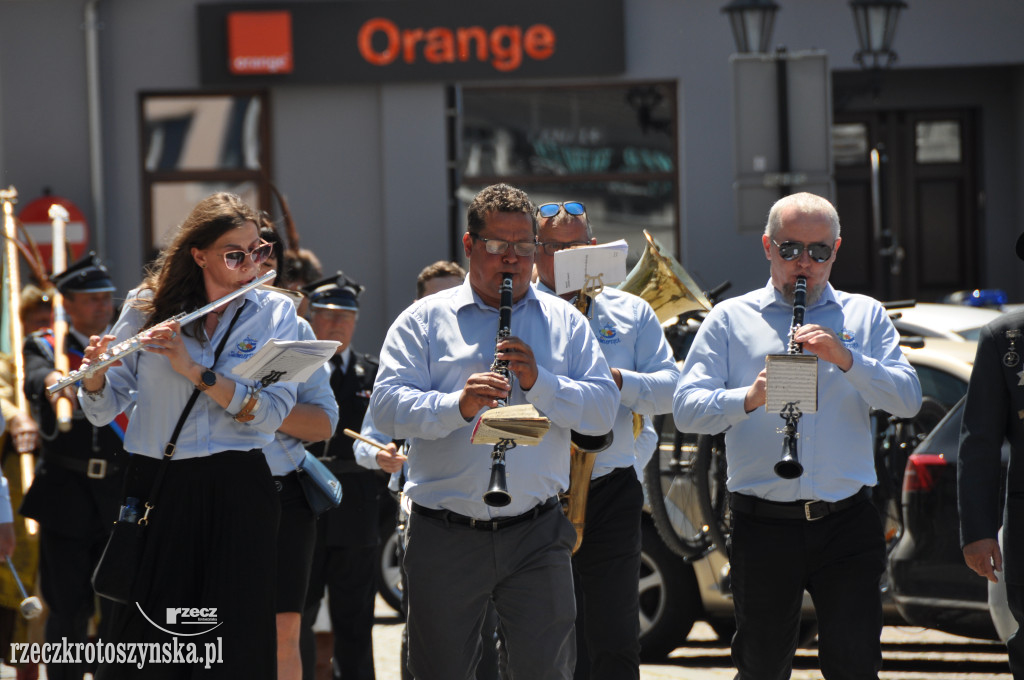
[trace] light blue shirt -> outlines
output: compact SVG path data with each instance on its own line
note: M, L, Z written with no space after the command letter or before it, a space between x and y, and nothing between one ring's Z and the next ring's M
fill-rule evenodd
M404 491L414 502L429 508L442 508L481 519L522 514L569 486L569 430L596 435L611 430L619 403L619 394L597 342L584 317L563 301L529 287L523 298L512 306L511 333L531 346L538 368L538 379L527 393L514 381L508 405L530 403L551 420L551 427L539 445L514 447L506 455L507 486L513 501L508 506L493 509L481 500L489 484L492 446L470 444L475 418L467 422L459 411L459 399L467 379L473 374L489 371L494 359L495 338L498 328L498 310L483 303L473 291L467 277L463 284L417 301L400 315L388 331L380 359L380 368L371 398L374 423L385 436L410 440L408 476Z
M358 465L368 469L375 470L381 469L375 455L381 450L360 440L355 440L353 447L354 457ZM360 434L363 436L379 442L383 445L390 443L392 439L377 429L372 416L372 408L367 408L361 427Z
M881 409L899 417L912 417L919 410L923 396L917 374L904 357L899 346L899 336L881 304L869 297L840 292L827 285L819 300L807 307L804 322L832 329L851 352L854 365L846 372L826 361L818 360L818 412L803 414L798 423L798 457L805 470L801 477L786 481L772 471L782 454L784 420L776 413L767 413L764 406L746 414L743 403L747 392L764 366L766 354L786 354L793 308L770 283L763 288L717 304L701 324L685 363L674 398L674 416L679 431L712 434L726 431L727 489L775 501L814 500L834 501L851 496L863 486L876 485L869 408Z
M325 362L307 381L297 384L297 404L307 404L321 408L329 418L331 433L335 430L339 417L338 404L330 385L331 367L330 362ZM273 476L281 476L289 474L301 463L305 455L304 441L282 432L277 432L273 441L262 448ZM299 317L298 340L316 340L316 336L307 321Z
M226 410L204 394L200 394L180 433L174 456L175 460L206 456L223 451L261 448L273 441L276 431L296 401L296 383L276 383L262 390L254 419L243 424L232 419L243 407L246 397L246 386L255 386L256 382L233 376L230 370L250 357L271 338L290 340L298 337L298 325L294 304L280 293L253 290L229 303L211 338L201 345L195 338L183 334L186 348L193 360L204 366L212 366L216 348L240 305L247 306L235 324L228 342L213 369L218 375L228 377L236 382L234 395ZM90 398L80 389L78 394L84 413L95 426L105 425L134 402L123 446L130 453L160 458L194 386L188 379L174 371L166 357L142 350L126 356L121 365L108 368L105 385L100 395ZM119 319L111 331L117 343L137 335L144 322L143 313L129 303L138 295L138 290L130 292Z
M649 426L653 415L671 412L673 395L678 380L679 372L659 321L650 305L640 297L614 288L606 287L592 302L589 322L609 366L620 370L622 378L620 402L613 429L613 441L609 448L597 454L591 478L596 479L622 467L640 467L639 461L649 460L657 441L649 436L633 437L633 412L645 416L645 426ZM536 288L550 294L554 292L539 282ZM640 450L641 446L651 446L650 450Z

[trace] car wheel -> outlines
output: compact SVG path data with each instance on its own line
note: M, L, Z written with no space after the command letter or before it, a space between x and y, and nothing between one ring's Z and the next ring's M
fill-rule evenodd
M401 615L402 582L400 564L401 557L400 546L400 534L393 521L381 523L381 540L378 556L378 592L387 604Z
M663 661L670 653L685 641L701 609L696 579L690 566L666 547L650 521L645 518L642 524L642 543L639 590L641 660L646 663Z

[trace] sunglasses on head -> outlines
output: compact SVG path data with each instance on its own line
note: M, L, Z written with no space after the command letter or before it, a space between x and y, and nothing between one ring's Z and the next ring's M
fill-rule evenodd
M789 261L799 258L803 251L806 249L809 256L814 262L823 263L829 259L833 251L833 245L829 245L824 243L816 243L806 244L799 242L791 241L787 241L780 244L772 240L772 242L777 248L782 259Z
M484 243L485 250L488 254L495 255L504 255L508 252L509 246L513 247L515 254L521 257L527 257L531 256L535 253L537 245L536 241L511 242L503 240L485 238L476 234L470 234L473 239Z
M586 210L583 203L576 201L568 201L570 202L552 203L546 203L538 206L537 212L541 218L551 218L558 214L563 207L569 215L577 216L581 216L585 214Z
M250 251L237 250L223 253L223 256L226 267L230 270L238 269L243 263L248 255L254 264L258 266L267 260L273 254L273 244L265 242Z

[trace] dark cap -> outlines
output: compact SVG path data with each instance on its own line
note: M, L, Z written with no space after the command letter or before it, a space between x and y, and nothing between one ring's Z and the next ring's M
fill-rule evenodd
M1024 260L1024 233L1022 233L1017 240L1016 245L1016 252L1018 256L1021 260Z
M336 275L308 284L302 288L302 292L306 294L310 301L310 305L316 308L359 311L358 298L365 288L355 281L348 278L339 270Z
M116 290L107 270L93 251L69 266L64 272L54 275L50 278L62 294L81 292L93 293L98 292L112 292Z

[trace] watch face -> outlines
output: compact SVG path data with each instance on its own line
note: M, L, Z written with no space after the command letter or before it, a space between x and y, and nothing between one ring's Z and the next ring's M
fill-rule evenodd
M209 387L213 386L216 382L216 374L211 370L207 370L202 373L201 378L202 382Z

